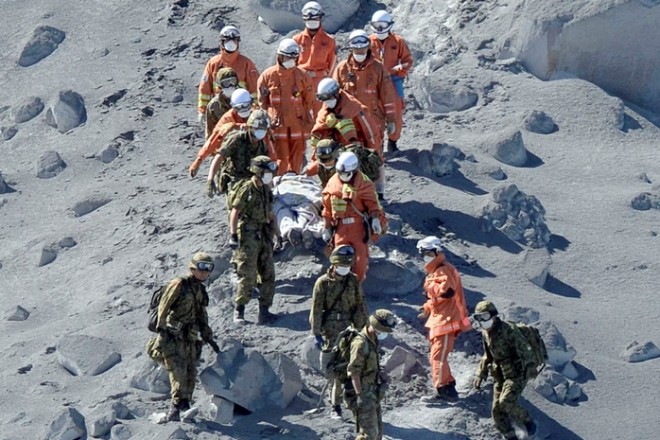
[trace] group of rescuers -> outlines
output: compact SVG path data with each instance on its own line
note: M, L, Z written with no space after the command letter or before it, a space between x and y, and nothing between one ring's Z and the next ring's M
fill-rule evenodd
M344 377L331 377L332 418L341 418L341 398L354 414L359 440L382 439L383 431L380 402L386 385L380 369L379 343L394 331L398 318L389 310L379 309L369 316L362 288L368 267L368 244L386 231L387 222L381 203L384 196L384 170L374 182L361 172L358 158L352 151L340 153L342 146L357 143L382 155L383 134L387 131L389 152L396 152L402 124L404 78L412 66L410 51L402 38L391 32L393 17L385 10L375 12L370 23L373 35L357 29L349 35L350 55L336 65L336 42L322 27L323 10L319 2L307 2L302 11L306 30L279 43L277 63L259 75L254 63L239 52L240 32L232 25L221 29L221 52L208 61L199 88L199 122L206 125L206 141L188 171L193 178L206 157L213 158L207 181L207 194L226 193L233 264L238 277L233 320L238 325L246 324L245 309L254 291L259 293L258 324L265 325L278 318L269 310L273 301L275 278L273 255L283 244L273 210L272 177L289 173L313 175L318 173L323 186L322 198L323 238L329 251L330 268L315 282L309 320L317 348L326 352L332 348L340 332L350 326L361 331L351 342L350 357ZM448 361L456 337L476 323L483 329L484 353L473 385L478 389L490 371L495 383L492 413L496 428L508 439L516 439L512 420L532 431L536 425L518 401L527 380L514 338L490 301L479 302L470 321L459 273L445 258L440 239L432 235L417 242L427 275L424 285L427 300L420 309L419 319L426 319L434 393L422 399L428 402L457 400L458 395ZM206 311L209 300L204 284L215 266L211 255L199 251L189 263L189 275L173 279L165 289L158 310L156 343L152 346L168 370L171 384L171 406L165 421L177 421L190 406L203 342L218 352ZM306 142L310 139L314 148L311 162L303 169ZM351 399L347 398L346 386L351 389Z

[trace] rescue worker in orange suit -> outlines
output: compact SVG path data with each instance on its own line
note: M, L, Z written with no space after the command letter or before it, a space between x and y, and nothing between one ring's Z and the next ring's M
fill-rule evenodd
M359 162L357 156L351 152L344 152L339 157L336 164L336 172L329 180L322 193L322 215L324 222L322 237L325 242L333 246L348 245L353 247L355 251L353 270L361 282L365 279L368 268L368 244L372 237L372 233L378 236L382 234L387 222L373 184L359 169Z
M334 38L326 33L322 25L322 20L324 13L320 4L311 0L305 4L302 9L302 15L305 25L305 29L292 37L300 47L301 51L298 61L298 67L305 71L311 80L312 90L316 90L320 81L324 78L330 76L335 66L336 60L336 42ZM315 100L313 103L313 116L316 116L321 107L321 103Z
M469 331L471 327L460 276L456 268L447 261L442 249L442 244L439 238L434 236L429 236L417 242L417 248L425 263L424 267L427 273L424 285L427 300L420 309L419 319L428 319L425 325L429 330L428 339L430 343L430 361L432 373L433 385L436 391L433 395L423 397L422 401L429 402L446 400L450 401L459 398L455 387L456 383L448 363L448 355L453 349L455 339L461 331Z
M392 81L396 93L395 102L395 131L388 134L388 153L398 152L397 142L401 135L403 120L403 114L405 107L403 82L413 65L413 59L407 44L403 38L391 31L393 23L391 15L387 11L381 10L373 14L370 26L374 33L369 36L371 52L374 57L383 64Z
M220 54L213 56L206 64L198 89L198 122L202 124L208 103L220 87L214 81L218 70L223 67L231 67L237 74L239 80L238 87L247 89L255 100L257 95L257 82L259 73L254 63L249 58L239 53L240 35L239 30L233 26L226 26L220 30L221 46L221 50Z
M198 153L196 158L189 168L189 174L191 178L195 177L203 161L208 157L217 153L223 141L227 134L241 125L246 123L252 111L252 98L247 90L241 88L234 91L231 95L230 101L231 109L222 115L216 124L213 130Z
M306 147L306 141L309 137L313 125L312 108L314 96L308 76L300 69L296 65L300 52L300 47L293 39L288 38L281 40L277 50L277 63L264 71L258 79L258 93L260 107L268 111L272 123L271 130L274 141L274 147L278 163L278 171L280 175L290 172L297 174L301 173Z

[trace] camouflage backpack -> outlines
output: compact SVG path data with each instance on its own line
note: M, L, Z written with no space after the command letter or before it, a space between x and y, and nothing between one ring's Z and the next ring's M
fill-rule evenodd
M344 330L340 332L331 350L331 357L327 364L327 374L338 378L344 382L348 379L346 370L350 360L351 344L354 338L359 336L360 332L350 325Z
M548 359L547 348L539 332L538 328L520 323L508 322L511 326L519 335L525 339L531 348L530 351L522 354L524 364L532 364L538 375L544 368Z
M354 143L344 146L339 152L353 152L357 157L360 164L360 170L369 177L370 180L374 181L378 179L379 175L379 168L384 164L377 152L367 148L358 143Z
M149 331L156 333L157 331L158 309L163 295L170 283L166 283L155 290L152 294L148 310L148 323L147 327ZM182 282L181 291L178 296L185 294L188 290L188 283L186 279L182 277Z

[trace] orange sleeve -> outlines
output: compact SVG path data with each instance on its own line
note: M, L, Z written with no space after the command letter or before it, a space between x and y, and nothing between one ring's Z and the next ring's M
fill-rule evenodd
M404 77L408 75L412 68L414 63L411 52L407 44L403 38L399 37L398 40L398 53L399 61L403 68L401 71L397 72L398 75Z
M206 108L211 99L213 95L213 85L214 77L213 69L214 61L212 57L207 63L204 69L203 74L198 87L198 112L202 114L206 112Z
M306 168L306 176L313 176L318 175L318 161L314 160L310 162Z
M270 105L270 101L269 96L270 93L268 85L268 80L269 70L265 70L258 78L257 85L256 89L258 98L259 106L263 109L269 109Z
M332 74L335 68L337 60L336 40L332 37L328 35L328 40L329 40L328 44L327 63L328 69L327 74L328 76Z
M257 96L258 85L257 85L259 77L259 72L255 64L250 60L246 58L246 78L247 86L248 90L253 97Z
M386 114L386 118L387 122L395 122L396 118L395 91L393 84L386 72L382 64L380 64L380 69L379 98L382 104Z

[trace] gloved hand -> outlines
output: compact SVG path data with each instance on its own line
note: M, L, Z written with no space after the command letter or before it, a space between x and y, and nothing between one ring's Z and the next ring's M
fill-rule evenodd
M181 333L182 325L180 322L169 322L166 324L167 330L167 332L175 336L180 334Z
M450 288L446 291L446 292L440 295L442 298L447 299L452 298L455 294L455 293L454 289Z
M379 235L382 233L382 229L379 218L373 218L371 223L372 229L375 234Z
M198 113L198 117L197 119L199 124L202 125L204 124L205 120L205 114L203 113Z
M325 123L328 128L333 128L337 123L338 122L336 117L334 113L330 113L326 116Z
M528 381L532 380L536 377L538 373L536 369L536 368L531 367L527 367L525 371L525 379Z
M473 385L476 390L480 390L483 380L483 378L479 376L477 376L474 380Z
M283 244L282 237L280 236L275 236L275 239L273 247L273 251L276 253L280 252L284 249Z
M402 64L398 64L394 66L393 65L392 70L393 72L397 72L403 70L403 66Z
M395 132L396 128L396 126L394 122L388 122L387 125L387 134L392 134Z
M324 340L322 336L318 334L315 335L315 347L319 350L321 350L323 346L324 342Z
M424 306L423 306L418 309L420 313L416 316L420 319L425 319L429 316L429 312L426 310Z
M194 162L190 165L189 170L189 176L192 178L194 178L197 174L199 167L201 164L201 160L198 158L196 158Z
M215 183L213 180L208 180L206 184L206 193L209 198L213 198L216 192L216 188Z
M237 249L239 246L239 239L237 233L234 233L230 235L229 243L229 247L233 250Z
M216 354L220 352L220 350L218 344L213 340L209 340L208 343Z
M331 241L332 237L332 230L329 228L324 228L322 232L322 238L325 243L329 243Z

